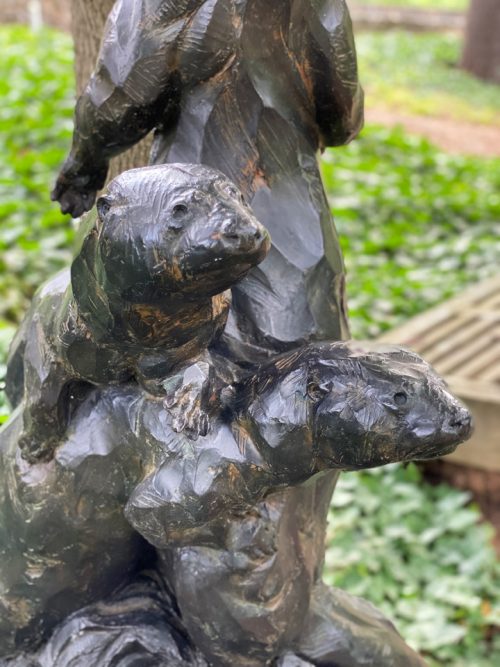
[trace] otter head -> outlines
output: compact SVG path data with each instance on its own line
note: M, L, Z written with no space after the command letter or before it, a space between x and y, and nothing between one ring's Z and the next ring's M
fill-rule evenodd
M94 244L83 246L82 253L87 252L86 262L92 266L99 288L108 295L114 295L120 303L161 303L166 297L174 295L187 299L213 296L227 289L264 258L270 246L269 235L253 215L236 186L218 171L198 165L170 164L130 170L121 174L110 183L105 194L98 199Z
M248 428L258 432L259 439L274 451L276 457L282 457L284 468L289 472L293 468L309 471L333 468L349 470L368 468L389 463L434 458L452 451L471 434L471 418L469 412L449 391L445 383L420 356L403 348L351 341L347 342L317 344L283 355L262 370L246 387L247 411L251 421Z

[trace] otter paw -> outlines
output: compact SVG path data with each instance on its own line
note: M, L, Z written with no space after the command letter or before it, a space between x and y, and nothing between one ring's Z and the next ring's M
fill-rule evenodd
M182 387L174 393L174 395L165 399L164 405L170 414L172 419L171 424L174 431L178 433L183 433L192 440L197 440L198 437L207 435L210 429L209 414L201 404L201 399L200 392L191 388Z
M34 465L35 464L48 462L53 458L55 450L58 444L57 441L49 438L43 439L31 434L22 434L18 441L18 445L22 458L29 463Z

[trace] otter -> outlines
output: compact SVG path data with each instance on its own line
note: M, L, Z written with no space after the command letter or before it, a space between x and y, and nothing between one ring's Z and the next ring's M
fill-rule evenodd
M106 24L97 66L77 103L72 147L52 193L64 210L76 215L90 207L107 174L109 160L155 129L155 137L149 162L201 162L221 170L243 190L256 215L270 232L274 244L267 258L234 287L232 306L222 340L225 354L237 363L252 365L312 341L348 338L344 269L339 243L317 163L317 152L327 146L341 145L351 140L361 130L363 115L363 94L359 84L352 28L345 0L117 0ZM280 520L293 522L298 508L308 508L311 528L285 547L287 555L300 557L306 551L318 569L322 567L327 510L338 475L335 471L311 484L282 491L289 501L280 506Z
M136 383L93 388L76 410L50 464L31 465L16 456L18 437L22 429L22 404L1 431L0 495L0 543L4 546L0 563L0 655L24 648L31 650L70 614L109 595L121 584L134 579L151 543L158 548L161 576L172 594L189 638L211 664L264 664L287 648L306 655L301 634L302 622L308 617L308 634L329 622L348 647L358 628L366 628L366 608L352 609L339 592L332 592L340 608L330 615L308 612L310 599L303 591L318 589L320 573L306 550L288 550L287 545L312 529L309 505L296 501L292 522L281 516L280 503L287 502L280 491L284 486L306 487L331 470L360 469L391 462L434 457L451 450L471 433L470 413L449 393L445 384L419 356L405 349L350 341L346 343L313 344L281 356L223 391L224 406L212 420L212 430L194 443L183 433L174 432L161 402ZM385 626L386 637L377 632L370 640L369 653L379 656L373 665L420 664L392 627ZM95 655L117 636L115 630L107 635L101 624ZM405 660L389 662L387 650L407 651ZM85 653L85 664L101 663ZM272 628L272 632L260 633L261 627ZM324 652L334 650L328 642Z
M471 434L471 417L467 409L450 393L444 381L420 356L404 348L353 341L312 344L278 357L232 388L226 397L228 414L210 436L199 441L191 452L171 445L165 458L133 491L124 512L134 528L159 550L162 572L174 594L184 623L194 644L201 649L209 664L257 666L270 664L284 646L299 648L303 657L312 645L301 632L310 605L309 590L320 590L321 573L306 550L295 551L289 547L311 532L310 506L299 499L289 520L280 513L284 499L279 490L287 487L304 488L332 470L360 470L390 463L434 458L450 452ZM372 665L422 665L419 659L406 647L404 656L397 653L401 648L394 636L390 643L370 639L366 649ZM337 664L331 642L317 642L311 664ZM345 606L346 613L316 614L314 623L345 623L353 610ZM357 660L345 663L343 651L361 651L357 642L339 641L338 664L358 664ZM331 634L338 636L343 632L334 627ZM340 601L340 591L333 596Z
M224 517L233 506L253 504L256 495L264 496L272 489L300 484L315 474L328 470L360 470L397 462L404 462L439 457L449 453L471 435L471 414L449 391L445 381L417 354L402 347L352 341L311 344L282 355L223 392L226 417L217 422L210 437L200 439L195 448L186 449L175 444L164 460L134 491L125 509L126 517L144 537L158 548L172 546L180 529L182 533L204 527L215 509Z
M229 288L265 257L270 245L269 235L252 213L239 190L217 170L197 165L170 164L131 170L114 179L97 202L95 214L87 222L83 243L72 264L70 274L65 271L40 289L13 343L8 362L6 393L15 407L24 396L25 432L20 441L23 456L30 461L50 459L57 436L66 421L62 412L70 397L82 394L90 384L121 383L133 377L152 393L166 393L160 382L175 368L202 353L225 327L230 301ZM208 419L199 401L181 394L175 391L166 405L174 414L174 427L187 428L193 437L208 428ZM207 377L193 387L195 392L206 394Z

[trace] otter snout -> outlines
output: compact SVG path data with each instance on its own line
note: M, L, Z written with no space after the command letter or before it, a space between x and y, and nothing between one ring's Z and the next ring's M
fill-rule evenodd
M459 406L450 417L444 429L451 434L455 435L461 441L468 439L472 433L473 429L473 420L469 411L463 406Z
M259 247L267 235L267 233L261 224L256 220L249 222L243 222L234 216L226 220L222 223L220 233L215 235L224 241L229 247L233 247L237 251L253 250Z
M226 273L226 279L232 282L246 273L264 259L270 247L270 238L267 231L260 222L249 213L241 214L227 210L211 219L198 221L191 225L179 242L176 253L180 258L179 267L185 275L195 274L213 279L222 273Z
M216 246L220 243L223 249L234 255L247 254L253 255L262 253L264 257L269 248L270 241L268 231L255 219L242 220L236 217L230 217L221 224L221 228L213 234L212 238Z

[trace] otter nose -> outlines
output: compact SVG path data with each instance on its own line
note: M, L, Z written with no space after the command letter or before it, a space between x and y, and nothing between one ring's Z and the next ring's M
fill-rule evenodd
M473 423L471 415L468 410L464 408L460 408L456 414L450 422L450 426L458 431L462 434L467 434L471 432L473 427Z
M252 247L262 241L264 237L263 230L259 228L259 226L248 223L243 223L236 218L230 218L223 223L221 231L221 235L224 240L229 241L233 245L245 247Z

